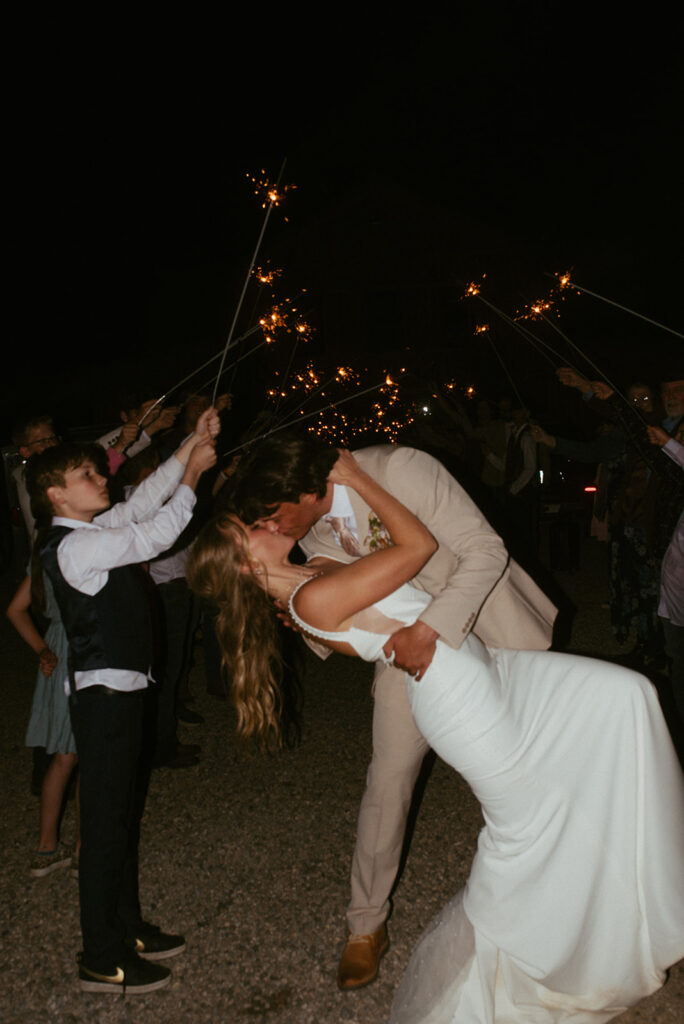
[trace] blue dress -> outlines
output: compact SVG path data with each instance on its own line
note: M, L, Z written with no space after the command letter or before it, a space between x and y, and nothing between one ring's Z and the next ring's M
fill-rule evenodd
M38 669L25 743L29 747L44 747L48 753L76 753L76 746L71 724L66 686L68 682L67 660L68 654L68 642L50 581L44 576L46 617L51 621L44 635L45 644L57 657L57 664L48 678Z

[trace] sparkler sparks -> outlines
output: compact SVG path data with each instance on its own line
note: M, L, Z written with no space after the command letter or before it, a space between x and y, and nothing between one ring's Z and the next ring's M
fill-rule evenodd
M310 360L304 369L291 375L287 385L270 387L267 397L274 402L284 399L298 400L298 406L290 414L292 419L312 417L308 431L337 445L347 446L352 439L381 434L390 442L395 441L403 428L413 421L413 414L402 405L398 381L399 374L386 372L382 384L363 389L368 380L369 370L358 371L350 366L338 366L329 374L319 371ZM372 402L349 410L341 408L356 392L360 396L372 392L376 395ZM315 396L329 403L327 407L316 413L307 414L305 406Z
M523 312L519 312L513 319L517 322L523 320L537 320L542 319L547 311L553 308L555 304L552 298L550 297L546 299L541 299L529 304Z
M282 276L282 269L274 268L265 269L260 267L253 270L252 275L260 284L267 285L272 285L277 277Z
M261 177L254 176L247 173L246 176L252 183L254 187L254 194L259 196L263 199L262 208L266 208L269 204L277 207L284 198L287 192L296 188L296 185L292 184L287 185L273 184L265 175L263 168L260 173Z
M463 297L470 297L479 295L481 288L481 284L475 281L473 281L467 286ZM486 277L486 273L482 275L482 280Z
M264 333L265 340L270 344L276 340L276 333L281 332L288 334L295 332L305 341L310 341L314 333L314 329L298 311L297 307L293 305L292 301L288 298L282 302L275 304L269 312L259 319L259 323Z
M485 324L476 325L474 332L475 335L479 335L487 333L491 326L487 323L483 323Z

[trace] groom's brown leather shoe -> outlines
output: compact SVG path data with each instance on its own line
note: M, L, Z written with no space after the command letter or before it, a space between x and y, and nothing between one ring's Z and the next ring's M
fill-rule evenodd
M385 923L378 930L371 934L363 935L349 934L339 963L337 981L340 989L355 989L368 984L374 980L378 972L380 960L390 945Z

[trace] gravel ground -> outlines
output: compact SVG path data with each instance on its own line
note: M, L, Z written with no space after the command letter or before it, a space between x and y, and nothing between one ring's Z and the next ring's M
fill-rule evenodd
M392 944L374 984L355 993L341 994L335 986L335 970L344 935L344 916L356 817L370 750L370 667L335 654L323 665L312 657L307 663L302 743L295 749L249 761L234 751L233 714L229 705L204 694L200 659L192 677L197 707L206 718L204 726L183 729L183 740L203 743L202 763L186 771L159 770L153 774L141 842L141 892L147 918L187 937L187 951L172 962L172 986L155 994L125 998L81 994L76 985L75 954L79 947L77 883L64 871L33 881L27 869L37 834L38 800L29 794L30 754L22 745L34 677L33 659L3 619L0 634L4 671L4 713L0 725L2 772L5 779L2 856L0 867L0 1017L5 1024L97 1022L101 1024L232 1024L379 1024L386 1020L393 994L414 943L435 912L460 888L467 875L481 821L478 807L463 780L436 760L419 812L406 867L396 894L390 928ZM579 607L570 648L607 657L618 652L609 637L606 601L604 551L591 541L585 548L582 571L556 574L559 582ZM684 1018L684 961L674 968L664 988L619 1018L620 1024L674 1024ZM74 804L67 804L62 835L68 843L74 836ZM2 595L9 598L13 583L5 578Z

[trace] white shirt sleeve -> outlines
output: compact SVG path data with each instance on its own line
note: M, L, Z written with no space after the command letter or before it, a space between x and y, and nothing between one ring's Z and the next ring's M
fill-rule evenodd
M153 516L175 491L182 478L185 467L173 456L163 463L138 486L128 500L115 505L95 518L94 524L108 528L122 526L131 522L141 522Z
M682 468L684 469L684 445L680 444L675 438L670 438L666 444L664 445L662 450L676 463Z
M151 438L143 429L136 441L127 447L125 453L126 457L130 458L147 448L151 443ZM99 438L95 442L106 450L116 443L121 433L122 427L118 427Z
M56 525L68 525L75 528L62 541L58 549L58 562L65 580L76 589L92 596L106 584L109 570L117 567L146 561L157 556L171 547L191 518L196 500L195 495L191 488L181 484L170 500L144 521L108 528L98 522L84 523L57 517L52 522Z

